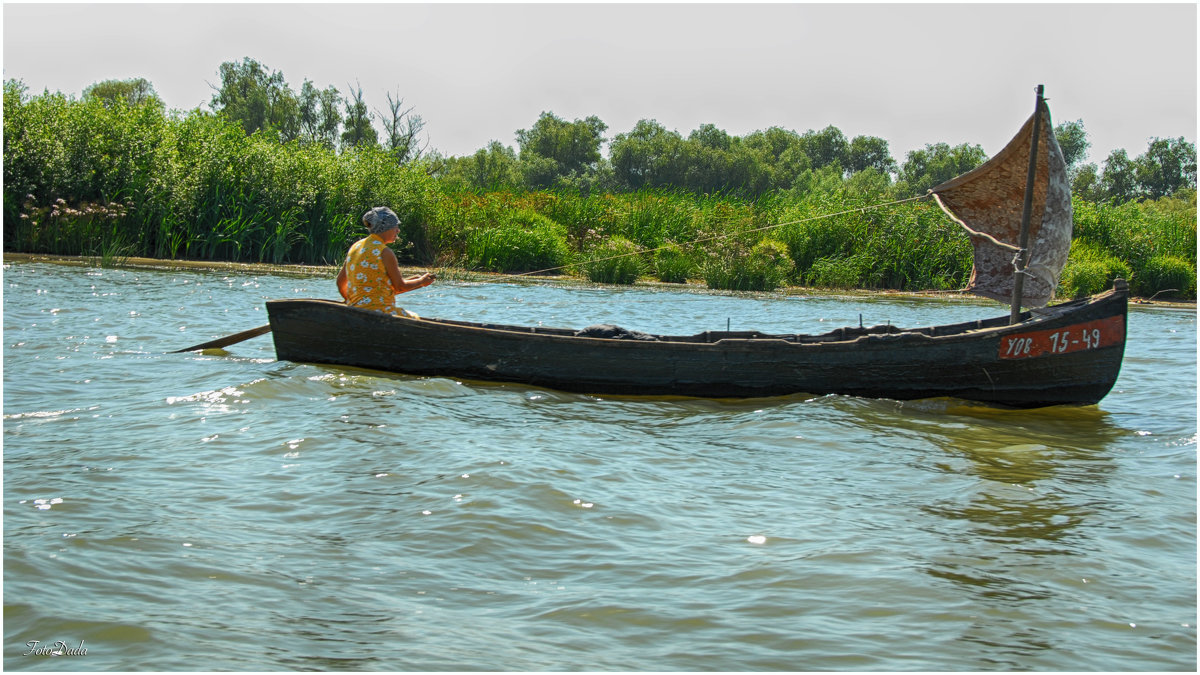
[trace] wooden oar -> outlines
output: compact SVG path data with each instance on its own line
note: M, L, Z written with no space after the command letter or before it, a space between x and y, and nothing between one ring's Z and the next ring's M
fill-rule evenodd
M214 340L171 352L172 353L178 353L194 351L213 348L222 348L270 332L271 328L270 324L268 324L230 335Z
M180 353L210 349L221 348L253 338L271 331L271 326L268 324L230 335L214 340L171 352L169 353Z

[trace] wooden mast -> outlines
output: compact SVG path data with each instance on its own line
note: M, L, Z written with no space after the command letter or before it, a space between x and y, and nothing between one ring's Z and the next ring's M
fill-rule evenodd
M1019 322L1022 301L1025 272L1030 256L1029 249L1029 230L1037 165L1037 159L1043 102L1044 85L1038 84L1036 92L1036 100L1029 161L1019 238L1019 249L1015 263L1013 292L1011 304L1010 325Z

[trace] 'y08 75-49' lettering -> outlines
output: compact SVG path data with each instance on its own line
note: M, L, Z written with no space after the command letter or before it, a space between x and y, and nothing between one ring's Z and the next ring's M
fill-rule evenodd
M1028 332L1001 338L998 357L1005 359L1019 359L1061 354L1099 348L1119 344L1124 338L1125 328L1123 317L1116 316L1075 325L1063 328Z

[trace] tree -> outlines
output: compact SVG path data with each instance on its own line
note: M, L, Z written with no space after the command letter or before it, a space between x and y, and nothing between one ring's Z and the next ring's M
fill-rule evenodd
M1098 166L1092 162L1077 167L1074 171L1074 176L1071 182L1071 190L1073 194L1085 200L1094 202L1103 201L1104 198Z
M802 147L805 153L811 160L813 168L820 168L836 163L843 167L847 164L847 152L848 144L844 135L838 128L831 125L818 132L811 130L807 131L801 138Z
M318 90L311 81L304 80L299 100L299 107L301 138L306 142L318 144L331 150L336 149L338 133L342 120L339 108L343 102L337 89L331 85L324 90Z
M513 148L505 146L498 141L492 140L487 147L477 151L472 155L463 157L439 158L435 150L429 156L435 159L431 164L436 166L434 174L447 186L453 189L472 189L490 191L508 190L512 191L519 190L523 183L522 166Z
M777 158L773 166L773 184L780 189L788 189L795 188L803 177L811 175L813 166L810 159L799 144L786 148Z
M726 151L730 149L732 140L728 133L712 124L703 124L691 133L687 140L692 143L708 149Z
M769 160L769 156L745 143L739 138L734 138L729 152L724 154L724 180L708 190L712 192L723 190L749 197L754 197L770 191L775 185L775 165Z
M745 136L743 140L751 147L764 151L769 154L773 162L778 160L790 150L800 150L802 153L804 144L799 134L794 131L784 129L780 127L771 127L767 129L755 131Z
M711 124L704 124L691 133L682 147L683 176L678 186L698 193L711 193L743 186L732 184L738 181L731 174L731 149L735 140L724 131ZM680 180L677 176L671 180Z
M231 62L222 63L219 69L222 83L210 103L210 107L216 112L224 114L241 125L247 134L266 129L274 129L284 142L297 138L300 131L299 103L295 95L288 87L281 71L269 72L267 67L246 56L241 63Z
M1091 144L1087 139L1087 135L1081 119L1073 122L1065 122L1054 127L1054 133L1059 146L1063 154L1068 174L1073 177L1077 167L1086 156Z
M864 196L874 199L885 193L891 183L891 175L881 171L874 167L868 167L854 173L844 180L843 189L847 194Z
M379 112L385 130L385 147L397 162L402 164L420 157L425 148L421 147L418 137L424 126L421 116L412 115L412 108L403 109L403 101L398 92L394 98L390 92L387 95L389 109L387 113Z
M499 141L492 140L486 150L482 149L476 152L468 161L470 180L477 187L489 190L496 190L518 186L523 178L514 148L502 145Z
M919 194L939 184L982 165L987 158L982 146L963 144L952 147L945 143L926 144L924 149L914 150L907 153L906 160L900 169L898 183L902 184L901 191L911 195Z
M1147 198L1154 199L1171 195L1183 188L1196 188L1197 163L1195 146L1180 137L1171 139L1153 138L1146 152L1135 160L1133 168L1139 195Z
M378 146L378 134L372 123L374 115L370 111L364 101L361 85L356 89L350 86L351 99L345 101L346 116L344 122L344 130L341 137L343 148L357 148L363 146Z
M600 148L605 139L603 135L608 127L597 117L593 116L569 123L550 112L543 112L533 127L516 131L521 161L539 167L530 175L534 180L530 187L548 187L557 176L583 175L595 171L601 158Z
M765 163L770 167L771 183L773 187L784 189L795 187L799 178L809 174L814 164L805 149L806 143L798 133L778 127L772 127L767 129L753 132L742 139L744 145L758 153Z
M668 130L655 120L642 119L629 133L615 135L610 145L610 159L616 181L628 189L635 190L645 187L659 187L667 185L683 186L683 176L684 141L678 132Z
M846 162L844 166L846 173L850 175L873 168L876 172L887 175L897 171L897 165L890 152L887 141L879 137L865 136L856 136L850 143L846 153Z
M105 101L106 105L110 105L117 100L124 100L129 106L136 106L154 100L159 100L157 94L149 81L143 78L136 78L124 80L107 80L93 84L83 91L83 99L100 99Z
M1117 203L1129 201L1137 197L1137 189L1134 163L1129 159L1127 151L1119 148L1111 152L1105 163L1100 181L1102 194L1110 201Z

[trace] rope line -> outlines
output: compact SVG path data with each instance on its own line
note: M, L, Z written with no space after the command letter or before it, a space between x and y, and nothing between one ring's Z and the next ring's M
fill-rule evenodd
M697 244L740 235L768 230L780 227L867 211L909 202L918 201L930 198L931 192L918 196L857 208L759 227L734 233L720 234L693 240L692 244ZM656 252L667 248L671 245L667 245L656 248L632 253L619 254L587 261L593 263ZM545 273L566 268L571 265L560 266L526 272L503 275L496 279L514 278Z

